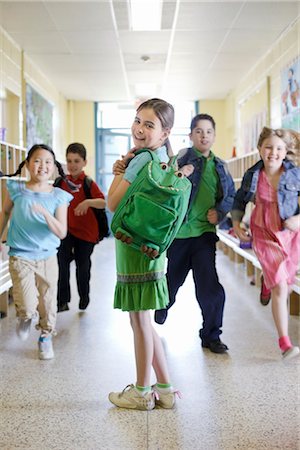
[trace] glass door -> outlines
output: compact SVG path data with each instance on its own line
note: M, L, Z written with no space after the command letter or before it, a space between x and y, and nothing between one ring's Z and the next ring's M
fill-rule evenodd
M120 158L121 155L125 155L129 151L131 143L131 135L130 130L122 132L120 130L106 129L98 129L97 132L96 164L96 181L99 185L105 194L107 194L110 185L113 179L112 166L116 159Z

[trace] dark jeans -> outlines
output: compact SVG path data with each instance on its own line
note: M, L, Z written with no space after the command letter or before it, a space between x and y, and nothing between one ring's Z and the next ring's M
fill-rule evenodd
M79 296L81 301L85 302L89 301L91 263L91 256L95 245L96 244L79 239L68 233L67 237L62 241L57 253L59 269L58 290L57 298L58 302L58 307L70 301L71 297L70 282L70 263L75 259L76 269L76 277Z
M209 342L218 339L221 331L225 298L225 293L222 285L220 284L216 270L215 261L217 237L215 233L207 232L199 237L183 239L176 239L167 251L168 262L167 273L167 278L170 300L167 309L171 308L175 302L178 289L182 286L190 270L192 270L195 287L196 297L199 305L202 312L203 320L202 328L199 333L201 339L205 342Z

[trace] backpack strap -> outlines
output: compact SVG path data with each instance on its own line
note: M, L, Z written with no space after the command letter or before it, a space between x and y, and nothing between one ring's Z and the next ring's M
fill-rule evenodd
M91 193L91 187L93 180L89 176L85 176L83 183L83 188L85 195L87 199L91 199L92 198Z
M146 148L143 149L141 149L134 152L135 156L136 155L143 153L146 153L146 151L149 155L150 154L152 160L160 162L160 160L156 153L155 152L150 150Z

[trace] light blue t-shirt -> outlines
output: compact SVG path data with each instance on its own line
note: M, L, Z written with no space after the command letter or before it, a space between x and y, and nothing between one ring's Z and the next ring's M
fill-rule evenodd
M132 183L135 179L140 170L149 162L151 161L151 157L148 152L144 152L135 156L127 167L123 178L129 182L130 183ZM163 162L168 163L169 159L167 152L166 146L162 146L154 151L159 158L161 162Z
M35 192L26 188L25 182L21 182L13 180L7 180L7 189L11 199L14 204L8 232L7 244L10 248L8 254L12 256L18 256L25 259L32 260L39 260L46 259L56 254L61 241L49 228L43 215L39 213L34 212L32 207L34 203L39 203L49 211L53 216L58 206L65 204L69 204L73 197L71 194L59 188L55 188L50 192Z

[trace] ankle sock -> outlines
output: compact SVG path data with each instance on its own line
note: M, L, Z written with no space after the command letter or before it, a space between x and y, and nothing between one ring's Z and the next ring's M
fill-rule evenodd
M151 392L151 386L140 386L136 384L135 387L138 392L141 396L143 396L150 392Z
M279 346L282 352L284 352L293 346L290 340L289 336L283 336L279 338Z
M168 383L156 383L155 386L158 392L162 393L163 394L169 393L173 391L173 389L172 384Z

